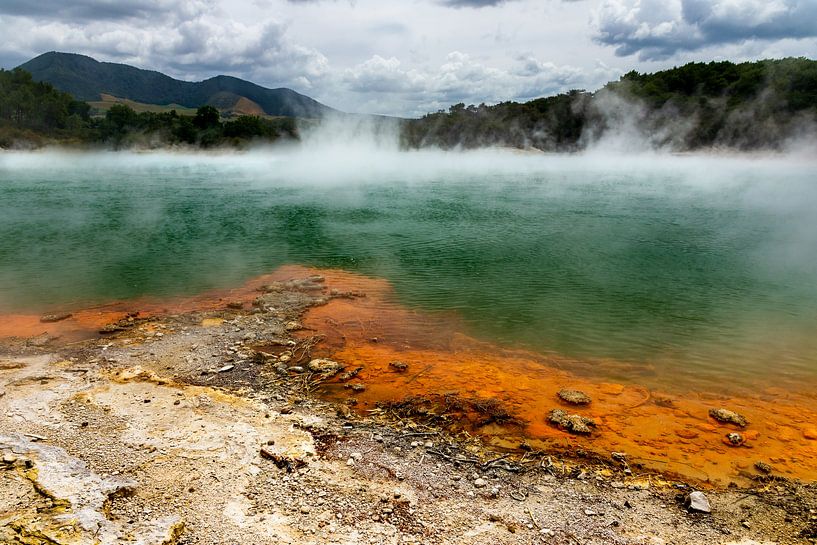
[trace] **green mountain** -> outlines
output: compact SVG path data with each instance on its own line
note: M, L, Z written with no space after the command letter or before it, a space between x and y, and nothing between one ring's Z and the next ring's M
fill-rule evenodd
M247 104L256 104L266 115L311 118L320 117L335 110L312 99L287 88L269 89L238 78L220 75L200 82L190 82L178 80L156 71L144 70L128 65L98 61L90 57L70 53L50 52L41 55L23 64L19 68L31 73L35 81L46 82L80 100L90 102L103 101L103 94L144 104L159 105L177 104L189 108L211 105L218 107L224 103L225 97L232 97L231 105L239 102L243 98Z

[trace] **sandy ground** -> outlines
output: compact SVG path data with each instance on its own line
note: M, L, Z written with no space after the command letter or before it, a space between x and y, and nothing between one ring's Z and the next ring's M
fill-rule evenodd
M0 346L0 543L57 544L484 544L810 543L817 534L817 494L814 486L773 478L758 478L750 488L706 490L712 513L690 512L683 501L696 486L630 467L622 458L564 458L539 452L490 453L476 440L381 411L363 417L313 396L323 377L338 371L321 362L309 369L311 336L295 334L302 311L333 296L315 278L274 285L253 307L199 311L124 320L102 338L62 345L58 338L6 339Z

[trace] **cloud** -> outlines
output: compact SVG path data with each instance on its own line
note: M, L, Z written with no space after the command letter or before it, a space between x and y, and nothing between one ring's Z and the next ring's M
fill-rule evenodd
M340 83L347 89L360 95L364 103L386 113L400 103L407 114L416 115L443 108L455 102L477 103L490 103L508 100L524 100L548 95L571 88L580 87L612 72L605 67L599 67L606 74L588 73L578 68L541 61L531 54L519 55L510 68L499 68L487 65L462 52L456 51L447 55L444 63L435 68L420 69L404 67L400 60L394 57L387 58L377 55L362 63L345 71Z
M188 2L180 2L176 0L73 0L69 2L62 0L41 0L34 2L27 0L3 0L0 4L0 13L10 15L36 17L40 19L67 21L119 20L153 17L170 14L183 17L199 13L211 3L206 0L196 0Z
M3 57L21 62L41 53L52 50L84 53L99 59L126 63L163 72L182 79L201 79L219 74L226 74L255 80L265 85L294 87L302 91L309 91L328 72L328 60L320 52L296 43L288 36L286 25L270 16L257 23L243 23L235 20L208 2L175 2L181 9L174 9L172 0L143 0L122 3L116 12L117 19L106 19L113 11L98 15L96 19L76 21L68 17L36 17L25 15L3 15L0 19L0 32L6 39ZM90 10L96 5L105 6L114 3L101 0L85 0L72 7ZM163 16L144 15L149 10L167 10ZM11 11L8 3L2 3L3 9Z
M499 5L504 3L509 0L443 0L439 3L451 7L464 7L479 8Z
M752 41L812 38L817 36L817 2L801 0L606 0L599 7L594 16L595 39L600 43L616 47L616 55L623 56L637 54L641 60L662 60L684 51L692 51L723 44L740 44Z

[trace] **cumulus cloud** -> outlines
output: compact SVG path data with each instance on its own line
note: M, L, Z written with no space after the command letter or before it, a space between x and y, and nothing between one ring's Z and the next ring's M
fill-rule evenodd
M743 43L748 41L810 38L817 37L817 2L801 0L604 0L594 15L595 38L602 44L615 46L617 56L637 54L643 60L665 59L679 52L696 50L715 45Z
M456 51L447 55L444 63L435 68L423 69L404 67L400 60L394 57L386 58L376 55L364 62L345 71L341 83L351 91L361 94L367 103L373 105L379 104L385 112L392 103L410 104L413 108L412 114L419 114L445 107L455 102L488 103L510 100L522 100L549 95L569 88L580 87L600 75L594 72L590 74L578 68L541 61L531 54L519 55L509 68L499 68L487 65L462 52ZM597 68L609 71L605 66Z
M221 73L257 80L272 86L291 86L307 92L328 72L327 58L316 50L296 43L288 37L286 25L274 18L266 17L259 22L249 24L236 21L208 1L181 2L177 0L136 0L122 3L116 12L105 12L94 19L76 21L69 15L33 17L24 8L13 16L5 15L0 18L0 33L6 37L6 58L23 61L43 52L53 50L85 53L102 60L112 60L161 71L182 79L201 79ZM103 0L85 0L72 7L90 10L116 3ZM3 10L12 11L8 3L2 3ZM165 12L157 17L151 10Z
M447 6L454 7L466 7L479 8L491 6L495 6L504 3L508 0L442 0L440 3Z
M0 0L1 66L9 68L50 50L74 52L163 72L180 79L199 80L221 74L237 76L270 87L291 87L340 110L401 115L419 115L460 102L472 103L525 100L575 88L595 89L629 69L654 70L689 60L703 60L718 54L731 59L813 54L817 48L817 0L585 0L586 4L568 0L418 0L414 2L385 2L378 0L51 0ZM640 55L643 62L630 61L613 69L617 55ZM592 26L588 26L588 4L595 10Z
M39 0L35 2L28 0L3 0L0 4L0 13L18 16L32 16L42 19L84 22L98 20L116 20L151 17L171 14L177 17L191 16L204 10L213 2L209 0L194 0L187 2L180 2L176 0L75 0L68 2L61 0Z

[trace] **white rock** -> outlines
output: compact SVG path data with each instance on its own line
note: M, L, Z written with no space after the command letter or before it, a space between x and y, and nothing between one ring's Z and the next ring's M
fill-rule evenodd
M697 491L693 491L686 497L686 504L689 510L705 513L711 513L711 507L707 497L703 492Z

